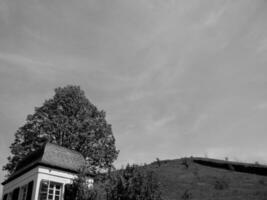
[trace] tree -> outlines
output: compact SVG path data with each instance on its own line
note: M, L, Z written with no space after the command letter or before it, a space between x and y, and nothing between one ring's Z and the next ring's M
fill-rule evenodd
M30 153L40 148L46 142L51 142L78 151L83 155L87 162L87 166L92 168L90 169L94 171L111 168L113 162L117 157L119 151L115 148L115 139L112 132L111 125L107 123L105 116L105 112L102 110L99 111L85 96L84 91L81 90L79 86L68 86L56 88L54 97L45 101L41 107L36 107L34 114L28 116L25 124L16 131L14 141L10 147L12 155L8 157L8 163L2 168L11 174L15 169L17 163Z

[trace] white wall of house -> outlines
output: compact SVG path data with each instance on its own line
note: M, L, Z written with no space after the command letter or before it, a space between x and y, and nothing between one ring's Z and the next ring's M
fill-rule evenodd
M60 183L62 184L62 194L64 194L64 185L67 184L71 183L76 176L75 174L58 170L51 168L39 166L37 166L24 174L9 182L3 186L3 196L6 194L13 192L15 188L21 187L27 184L32 181L34 181L33 189L32 194L32 200L38 200L40 185L41 181L43 180L47 180Z
M61 183L62 185L62 198L63 200L64 192L64 188L65 184L70 184L77 175L73 173L63 171L48 167L38 166L37 166L24 174L11 181L4 185L3 190L3 196L6 194L13 192L16 188L20 187L20 188L25 185L32 181L34 181L32 194L32 200L38 200L41 182L42 180L46 180L54 182ZM89 182L92 187L93 181L93 179L89 179Z
M63 185L62 190L62 194L64 194L64 185L67 184L72 183L73 179L77 176L75 174L58 170L52 168L40 166L38 167L37 168L37 173L38 173L37 177L36 192L34 198L34 200L37 200L38 198L40 188L40 184L42 180L47 180L55 182L62 183Z
M36 187L37 177L38 173L38 169L36 168L33 169L20 176L4 185L3 188L3 196L8 193L10 193L15 189L19 187L21 187L27 184L32 181L34 182L33 188L32 197L35 195Z

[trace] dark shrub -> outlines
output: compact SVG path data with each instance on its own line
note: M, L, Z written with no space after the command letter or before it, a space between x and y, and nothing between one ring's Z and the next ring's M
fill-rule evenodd
M161 162L159 158L156 158L156 162L159 168L161 166Z
M73 183L65 186L65 190L64 199L67 200L96 200L98 192L97 191L94 187L88 187L88 186L87 182L88 178L84 170L82 170L76 179L74 179Z
M222 179L219 179L215 181L214 188L217 190L223 190L229 188L229 183L228 185L227 179L226 181L223 177Z
M260 179L259 179L258 183L261 185L266 185L266 183L264 179L262 178Z
M189 190L185 190L185 191L181 197L183 200L188 200L192 198L192 194Z
M184 167L185 166L186 169L188 169L190 164L190 160L187 158L183 158L181 159L181 163Z
M161 200L161 195L159 191L159 186L155 176L153 172L148 170L144 167L139 167L135 165L127 165L125 169L110 173L105 186L106 196L106 200Z

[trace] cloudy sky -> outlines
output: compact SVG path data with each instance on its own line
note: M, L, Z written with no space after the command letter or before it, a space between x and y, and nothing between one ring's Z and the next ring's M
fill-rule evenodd
M267 163L267 16L267 0L208 0L130 0L0 0L0 162L1 166L5 164L9 151L9 147L14 138L14 133L25 121L26 115L33 113L34 107L42 105L45 99L52 97L54 88L71 84L80 85L91 102L107 112L107 119L112 124L117 146L121 150L116 166L130 162L141 163L154 161L157 157L161 159L169 159L193 155L221 158L228 157L233 160ZM4 172L0 172L0 178L2 182Z

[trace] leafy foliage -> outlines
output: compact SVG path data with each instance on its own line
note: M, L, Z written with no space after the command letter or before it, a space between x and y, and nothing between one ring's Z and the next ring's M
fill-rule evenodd
M46 100L42 106L35 108L35 113L31 115L28 115L26 123L16 131L15 136L15 140L10 147L12 155L8 157L8 163L2 168L11 174L15 169L17 163L27 155L41 147L47 141L81 152L86 159L88 165L95 171L112 167L113 161L117 158L118 152L115 146L115 139L112 132L111 125L107 123L104 111L100 111L86 98L84 93L79 86L67 86L62 88L60 87L55 89L55 94L53 98Z
M95 200L97 199L98 191L94 188L89 188L87 182L87 177L86 170L82 169L78 175L76 179L74 179L73 183L69 185L65 189L65 194L64 199L67 200Z
M109 175L107 183L105 187L106 195L106 200L161 200L161 194L159 190L159 185L156 178L154 173L145 169L143 167L139 167L135 165L128 165L125 169L114 172Z
M183 200L187 200L192 199L192 192L191 194L189 190L185 190L185 191L181 197Z
M183 158L181 159L182 163L180 163L184 166L185 166L186 169L188 169L190 165L190 162L188 158Z
M247 173L240 173L235 171L231 171L227 168L221 169L213 166L205 165L201 165L191 161L189 168L185 168L181 159L174 160L161 160L161 167L158 167L156 162L150 164L145 167L146 170L153 171L160 183L160 188L162 199L179 200L184 198L209 200L220 200L224 199L231 200L244 199L255 200L266 199L267 195L267 184L258 183L260 178L262 183L263 182L267 183L267 178L266 176ZM215 189L216 180L222 181L220 180L226 181L226 186L223 186L224 189ZM197 178L196 176L195 172L197 172Z
M229 184L228 181L224 178L220 178L222 179L218 179L215 181L214 188L217 190L221 190L228 189L229 188Z
M159 168L161 166L161 162L159 158L156 158L156 162Z

